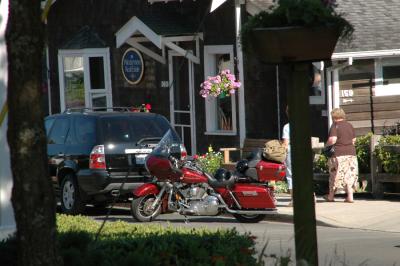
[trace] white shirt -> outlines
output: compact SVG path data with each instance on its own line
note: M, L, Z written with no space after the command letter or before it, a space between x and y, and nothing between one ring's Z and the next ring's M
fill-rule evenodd
M285 139L289 140L288 141L288 152L290 152L290 128L289 123L288 123L284 125L283 130L282 138Z

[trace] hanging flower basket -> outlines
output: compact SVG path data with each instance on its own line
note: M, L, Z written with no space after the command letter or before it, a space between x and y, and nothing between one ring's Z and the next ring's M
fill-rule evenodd
M242 26L241 33L241 42L243 51L256 57L267 63L280 63L310 61L318 61L330 59L339 37L341 41L347 42L351 41L351 37L354 30L353 26L344 18L344 14L336 12L336 8L338 5L335 0L278 0L267 10L265 10L253 16Z
M235 93L236 91L241 85L240 81L236 81L235 75L230 73L230 70L222 70L218 75L209 77L200 85L201 90L200 91L200 95L205 98L209 96L222 98L227 97Z
M252 45L255 53L260 60L267 63L284 63L308 61L316 61L329 60L334 50L340 34L337 28L331 27L305 28L307 27L276 27L272 28L259 28L253 29L252 40Z

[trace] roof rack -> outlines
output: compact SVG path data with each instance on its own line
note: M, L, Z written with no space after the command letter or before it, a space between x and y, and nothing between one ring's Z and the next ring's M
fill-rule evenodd
M82 113L100 111L115 111L124 112L128 112L132 111L133 107L95 107L91 108L85 107L81 107L83 108L70 108L66 109L63 113L69 113L78 112Z

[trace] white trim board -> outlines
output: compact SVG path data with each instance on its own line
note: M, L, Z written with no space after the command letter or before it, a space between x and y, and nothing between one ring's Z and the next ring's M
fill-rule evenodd
M236 108L236 94L231 98L232 114L232 130L228 131L224 130L216 130L216 118L215 114L217 113L215 98L211 97L211 96L205 99L206 125L206 131L208 135L219 135L221 132L224 135L237 134ZM230 45L204 45L204 79L207 79L208 76L214 76L217 71L216 67L215 54L229 54L230 58L229 64L229 68L233 74L234 66L234 44Z
M379 58L380 57L396 57L400 56L400 49L393 49L389 50L379 50L367 51L353 52L337 53L333 53L331 58L333 61L338 60L347 59L351 57L351 58L358 59Z
M203 34L199 33L195 35L177 36L165 36L159 35L137 17L134 16L116 32L116 47L120 48L125 42L148 56L161 63L166 65L166 54L165 49L166 47L189 59L196 64L200 64L200 59L199 55L200 47L199 40L203 38ZM189 42L194 41L196 45L196 54L179 46L179 42ZM141 42L150 42L161 50L161 54L154 52L148 48L141 44Z

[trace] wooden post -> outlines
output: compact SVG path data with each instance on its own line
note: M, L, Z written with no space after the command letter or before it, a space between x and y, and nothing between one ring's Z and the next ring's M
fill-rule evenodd
M317 237L314 200L312 160L310 120L309 101L309 63L296 63L291 66L291 72L289 80L288 100L289 108L290 137L293 181L293 196L295 240L296 256L297 265L301 265L305 261L309 265L318 265Z
M371 156L370 160L371 174L371 183L372 193L374 197L379 199L383 197L383 185L379 182L377 178L379 170L378 167L377 163L377 159L374 153L376 145L378 145L379 140L381 136L377 135L373 135L371 136L370 147L370 152Z

